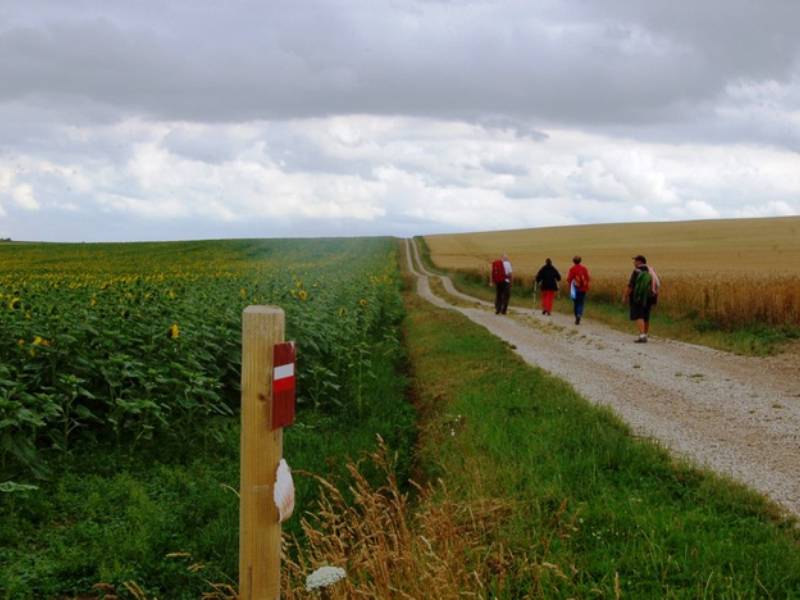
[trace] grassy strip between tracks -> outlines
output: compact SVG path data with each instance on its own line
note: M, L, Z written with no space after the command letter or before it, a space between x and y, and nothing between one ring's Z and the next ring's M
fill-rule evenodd
M499 499L512 507L479 549L503 545L506 557L495 564L491 581L481 582L486 597L790 597L800 589L800 538L792 520L783 519L771 504L741 486L677 462L651 442L635 439L627 427L607 410L590 405L563 382L523 363L504 343L457 313L439 309L410 294L406 336L421 416L420 464L427 466L429 479L442 478L450 494L468 503Z
M658 306L653 309L651 328L654 335L741 354L762 356L776 353L795 346L800 336L800 331L792 327L777 328L765 325L753 324L730 330L720 328L709 322L691 318L679 319L660 313ZM463 271L446 271L434 265L424 238L415 238L423 265L431 272L449 275L458 290L484 300L494 302L494 289L488 285L483 275L477 272ZM617 330L635 334L635 325L628 319L628 307L620 302L615 303L593 296L590 290L587 297L585 318L599 321ZM528 308L538 307L530 280L516 283L512 288L512 305ZM572 312L572 304L565 294L561 294L554 307L556 311L568 314Z

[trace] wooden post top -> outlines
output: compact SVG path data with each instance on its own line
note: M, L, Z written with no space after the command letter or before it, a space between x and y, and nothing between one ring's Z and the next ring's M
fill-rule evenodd
M246 314L275 314L277 313L282 314L284 313L283 309L277 306L271 305L250 305L245 308L243 312Z

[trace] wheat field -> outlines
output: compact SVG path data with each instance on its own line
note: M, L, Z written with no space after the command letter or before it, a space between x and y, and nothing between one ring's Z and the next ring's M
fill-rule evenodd
M549 256L565 276L574 255L581 255L593 278L593 296L610 300L618 298L632 269L632 255L644 254L663 280L662 309L676 317L692 316L708 320L725 327L754 323L774 325L800 325L800 217L775 218L653 223L606 224L425 236L434 263L442 268L469 271L488 271L488 263L504 251L509 255L517 276L529 280Z

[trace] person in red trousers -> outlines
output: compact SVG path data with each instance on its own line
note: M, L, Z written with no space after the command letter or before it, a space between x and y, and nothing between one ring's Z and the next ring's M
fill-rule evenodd
M550 258L546 258L545 265L541 267L536 276L535 282L539 289L541 294L542 315L552 315L553 302L555 295L558 290L558 282L562 279L559 271L553 266Z

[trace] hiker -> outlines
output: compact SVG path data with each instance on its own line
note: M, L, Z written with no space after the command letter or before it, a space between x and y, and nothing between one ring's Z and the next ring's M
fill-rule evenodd
M546 258L545 265L540 268L535 278L535 286L540 290L542 311L542 315L551 315L552 311L554 297L558 289L558 282L562 279L559 271L553 266L550 258Z
M506 314L510 297L510 290L512 283L512 266L506 254L503 254L501 259L495 260L492 264L490 284L495 286L496 290L496 295L495 304L496 314Z
M590 277L588 269L582 264L582 258L577 255L573 257L573 264L568 273L567 282L570 287L570 295L573 301L574 306L575 324L579 325L583 316L586 293L588 293Z
M623 299L630 303L630 320L636 321L639 334L636 343L647 343L648 339L651 309L657 302L658 293L660 286L660 281L654 269L648 266L646 258L642 255L633 256L634 266Z

